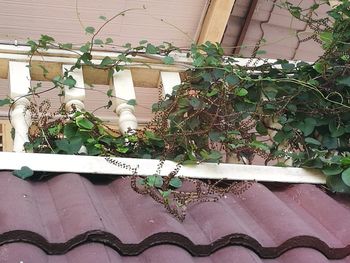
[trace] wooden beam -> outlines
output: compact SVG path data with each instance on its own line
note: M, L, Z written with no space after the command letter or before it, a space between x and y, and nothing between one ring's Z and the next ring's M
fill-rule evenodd
M207 41L216 42L220 43L224 34L225 29L235 2L235 0L212 0L208 8L201 30L198 41L198 45L204 43Z

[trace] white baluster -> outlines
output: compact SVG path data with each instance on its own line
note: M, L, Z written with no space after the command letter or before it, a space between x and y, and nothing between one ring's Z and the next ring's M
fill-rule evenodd
M178 72L160 72L160 79L162 84L163 90L163 95L164 97L167 95L171 95L174 87L181 84L181 80L180 75Z
M134 106L127 104L128 100L136 99L134 86L133 84L132 75L130 70L122 70L124 71L115 72L113 76L113 80L111 84L115 90L116 102L116 112L119 118L118 123L120 131L123 133L127 132L130 129L136 129L138 125L136 117L134 113L135 111Z
M78 69L77 68L73 70L75 71L69 73L69 75L73 77L73 78L76 82L75 87L71 87L65 86L65 94L64 98L65 108L68 112L73 110L73 104L75 108L75 109L79 111L82 111L85 107L84 103L85 97L85 87L83 73L82 68ZM83 145L80 149L78 153L83 154L87 154L87 150L85 146ZM63 72L70 70L70 69L72 65L62 65L62 68Z
M76 109L80 111L84 109L85 91L84 80L82 68L78 69L76 69L68 74L73 77L76 81L75 87L69 88L71 87L65 86L65 95L64 99L65 107L67 111L71 111L72 109L72 105L74 105ZM70 69L72 65L62 65L62 68L63 72Z
M18 152L24 152L24 144L29 141L28 134L28 130L31 123L31 116L28 107L31 104L28 98L23 96L28 94L30 90L30 81L31 81L29 69L29 64L25 62L20 62L10 61L9 64L9 77L8 75L10 90L10 96L15 102L12 108L10 115L12 124L15 130L15 134L14 141L13 151Z

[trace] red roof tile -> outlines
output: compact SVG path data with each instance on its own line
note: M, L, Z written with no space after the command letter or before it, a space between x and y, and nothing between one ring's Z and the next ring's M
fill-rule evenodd
M63 174L44 182L29 182L16 178L9 172L0 172L0 262L85 262L184 262L256 262L330 262L325 256L344 256L349 254L350 238L350 200L343 198L337 201L313 185L292 185L281 189L269 190L266 186L256 183L239 197L230 195L215 203L203 203L191 206L183 223L179 222L161 206L149 197L140 195L130 189L130 178L120 178L106 185L93 184L87 179L76 174ZM344 248L340 251L330 250L320 242L324 242L331 248ZM349 256L335 262L350 262ZM299 247L284 252L284 247ZM262 259L270 256L277 257L273 259ZM238 246L227 246L230 242ZM124 254L131 254L136 256L121 256ZM258 247L257 240L264 248Z

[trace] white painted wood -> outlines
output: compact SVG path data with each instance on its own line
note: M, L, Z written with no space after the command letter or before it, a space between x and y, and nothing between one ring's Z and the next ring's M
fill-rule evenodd
M321 184L325 184L326 180L324 175L319 170L285 167L262 166L235 164L226 164L202 163L201 164L184 166L180 169L178 176L191 178L204 179L250 180L265 182L306 183ZM60 172L66 172L98 174L131 175L132 171L118 167L106 161L104 157L50 154L24 153L18 153L0 152L0 170L12 170L19 169L23 166L27 166L35 171ZM137 169L139 175L145 176L155 174L159 160L147 159L125 158L114 158L112 159ZM166 161L160 173L161 176L166 176L176 167L176 163L171 161Z
M30 87L31 86L30 82L31 80L29 68L29 64L26 62L9 61L9 75L8 77L9 81L11 98L15 98L20 97L29 93Z
M31 60L32 61L36 61L56 63L64 63L68 64L76 62L76 58L72 57L58 57L47 55L49 56L38 56L36 55L31 57L27 55L23 54L2 53L0 52L0 59L10 60L27 61ZM158 70L179 71L183 71L187 70L190 66L190 64L186 63L177 64L171 65L162 64L160 60L152 62L147 61L147 66L142 60L138 62L134 62L126 65L125 64L126 68L136 68L151 69ZM98 58L91 60L91 62L98 65L101 63L102 59ZM0 68L0 72L2 70L6 70L6 68Z
M16 152L24 152L24 144L29 141L28 134L28 130L31 123L31 118L30 113L28 109L30 102L28 98L25 96L29 94L31 84L30 81L31 81L29 68L29 64L26 62L20 62L10 61L8 75L10 92L10 96L15 102L10 113L11 123L15 130L14 144L13 149Z
M115 72L113 76L113 80L111 84L114 88L116 99L116 112L118 116L118 126L122 133L126 132L130 129L136 129L138 125L137 120L135 114L135 110L134 106L127 104L128 101L133 99L136 100L135 90L134 88L131 71L126 69L126 70Z
M74 71L69 73L69 76L71 76L75 79L76 83L75 87L70 88L67 86L65 86L65 94L64 98L65 108L68 112L69 111L73 110L73 104L75 108L75 109L79 111L82 111L85 107L84 103L85 97L85 87L83 73L82 68L78 69L74 69ZM72 65L67 64L63 64L62 66L63 74L65 71L69 71L72 66ZM80 148L79 153L82 153L87 154L87 150L85 146L84 145Z
M78 57L78 54L83 54L77 49L72 52L66 50L58 49L47 49L49 50L39 49L41 56L38 56L37 58L48 55L49 58L54 56L63 58L65 57L67 58ZM18 46L7 44L0 44L0 53L9 54L24 54L29 57L28 54L30 50L29 46L18 45ZM108 56L115 59L122 53L118 52L98 51L92 51L91 54L94 59L101 60L105 57ZM188 63L192 63L192 59L188 58L186 53L173 52L169 55L174 58L175 62ZM156 55L152 55L146 54L144 55L140 54L132 57L136 60L139 61L145 60L145 58L149 63L150 57L161 60L164 56Z
M76 81L76 83L75 87L71 88L70 89L67 85L65 88L65 94L64 99L65 107L67 111L71 111L72 109L72 105L73 105L77 108L75 109L80 110L80 111L84 109L85 91L84 79L83 74L82 68L78 69L74 69L74 71L69 73L69 75L73 77ZM62 71L65 72L69 70L73 66L68 64L64 64L63 66L62 64Z
M181 80L180 75L178 72L167 72L161 71L160 74L160 79L162 84L163 90L163 95L164 97L167 95L171 95L174 87L181 84Z

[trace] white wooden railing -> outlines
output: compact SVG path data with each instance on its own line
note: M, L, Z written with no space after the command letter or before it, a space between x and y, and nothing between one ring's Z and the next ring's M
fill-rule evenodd
M27 47L0 46L0 58L1 64L7 64L9 85L9 95L15 102L10 113L11 122L16 131L14 139L14 145L13 150L16 152L24 152L24 145L28 140L28 129L31 124L31 118L30 113L27 108L30 104L30 92L31 80L40 80L42 75L37 72L30 72L38 67L29 66L29 56L24 53L29 51ZM122 71L115 72L112 79L109 84L116 94L115 105L116 117L118 121L118 126L121 132L126 132L130 129L136 129L138 125L134 106L127 103L129 100L136 99L134 83L131 68L140 67L146 67L141 64L134 64L127 65L131 67ZM75 87L71 88L67 86L64 92L64 101L66 110L71 110L73 105L78 110L83 110L85 107L85 83L82 67L69 73L76 81ZM155 56L154 62L147 57L147 61L151 68L159 71L160 78L158 82L162 83L163 90L163 94L170 94L173 87L181 83L179 72L185 69L182 67L167 66L161 64ZM61 72L54 72L54 74L62 74L70 69L75 60L72 54L64 51L53 50L45 52L40 56L32 56L30 59L32 64L39 63L48 63L60 65ZM94 62L98 64L100 59L106 56L115 57L119 54L104 52L95 52L95 57ZM102 72L95 71L90 71L90 74L95 74L96 76ZM140 56L139 61L146 60ZM1 53L1 48L5 49L3 53ZM36 75L36 79L30 77ZM95 78L90 76L90 80ZM100 81L98 76L96 80Z
M15 102L10 113L11 122L15 130L13 151L17 153L0 153L0 169L19 169L23 166L28 166L34 170L54 172L102 173L106 174L117 173L125 176L131 172L106 163L103 157L73 156L25 153L23 145L28 141L28 129L31 124L31 117L28 108L30 104L30 87L31 80L43 80L42 72L38 71L38 65L45 63L50 65L51 77L61 74L70 69L76 59L72 53L59 50L51 50L45 51L39 56L32 56L30 60L33 66L29 67L28 47L19 47L0 45L0 77L4 78L7 70L9 85L9 95ZM157 84L161 84L163 95L170 94L173 87L181 83L180 72L186 69L190 62L187 58L180 54L175 54L174 59L178 63L174 66L164 65L158 57L151 58L136 57L136 61L148 63L147 67L142 63L135 63L127 65L127 69L114 73L112 80L108 83L107 73L100 70L91 70L87 71L93 76L84 76L83 69L76 69L70 73L76 81L76 87L70 88L66 87L63 100L68 111L73 105L78 110L83 110L85 106L85 79L95 80L97 84L109 84L116 96L115 103L115 111L120 131L125 133L130 129L136 129L138 125L134 107L126 102L132 99L136 99L134 84L141 76L132 75L132 69L141 68L145 70L157 70L159 77ZM239 164L202 164L198 166L184 167L178 175L200 178L222 178L240 180L278 181L282 182L325 183L325 177L317 171L294 168L290 168L255 166L247 166ZM158 160L147 160L123 158L114 158L135 167L139 167L141 175L153 174L152 167L156 169ZM93 52L93 62L98 64L106 56L113 58L119 54L104 52ZM172 162L166 162L160 175L166 175L177 165ZM239 64L244 65L248 61L240 59ZM146 72L144 78L148 78Z

